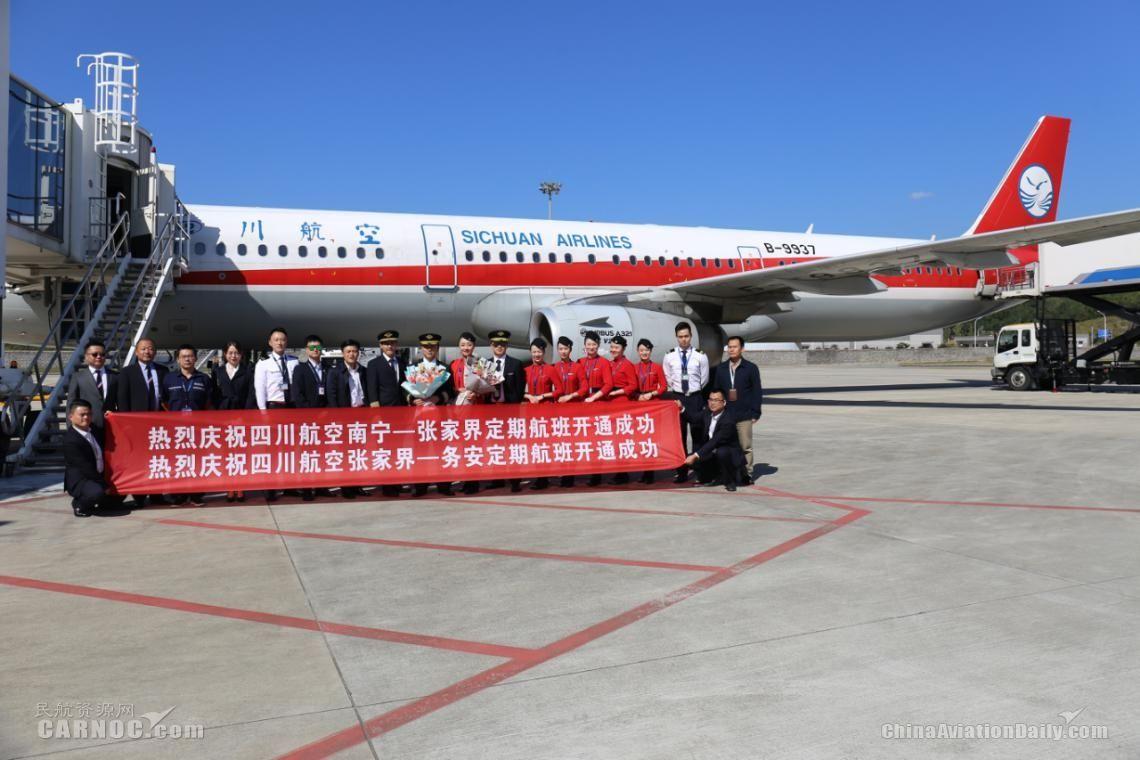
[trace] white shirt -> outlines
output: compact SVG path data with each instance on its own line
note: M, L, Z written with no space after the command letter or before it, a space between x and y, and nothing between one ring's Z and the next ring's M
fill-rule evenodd
M354 369L344 365L349 379L350 395L350 403L352 407L360 407L364 406L364 395L360 377L362 368L359 365Z
M239 368L240 367L227 363L225 365L225 370L228 377L232 380Z
M709 381L709 361L707 355L690 347L687 351L687 366L689 382L689 394L700 392ZM682 393L682 349L677 347L663 357L662 365L667 384L669 390L676 393Z
M154 404L155 410L161 410L161 393L160 382L157 371L153 368L153 363L145 363L139 360L139 365L145 382L150 383Z
M94 451L95 455L97 471L101 473L104 471L104 465L103 452L100 446L94 436L89 429L85 431L78 428L74 428L79 434L85 438Z
M95 382L97 389L102 382L102 398L106 401L108 390L108 377L106 369L97 369L93 367L88 367Z
M261 360L256 364L254 376L255 393L259 409L266 410L268 402L283 403L288 401L286 393L287 387L283 378L281 361L285 363L285 373L288 377L291 385L293 372L298 363L295 357L287 355L279 356L272 352L269 357Z
M709 428L708 433L708 438L711 440L715 431L716 426L719 420L724 414L723 409L722 412L713 416L711 419Z

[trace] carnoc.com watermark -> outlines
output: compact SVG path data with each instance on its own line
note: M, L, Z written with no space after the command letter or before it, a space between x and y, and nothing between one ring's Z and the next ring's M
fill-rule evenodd
M204 738L204 724L181 724L165 721L178 706L173 706L162 711L141 713L136 715L135 705L122 703L58 702L54 704L38 703L36 710L37 736L41 739L198 739Z
M1073 722L1086 708L1082 707L1078 710L1059 713L1064 722L992 724L936 723L929 724L887 723L881 725L881 738L892 740L997 740L1010 739L1055 741L1089 739L1108 739L1109 735L1107 726L1099 725L1073 724Z

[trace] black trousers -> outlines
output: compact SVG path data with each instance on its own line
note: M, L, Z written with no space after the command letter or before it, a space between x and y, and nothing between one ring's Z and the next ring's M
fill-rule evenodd
M699 479L706 482L719 478L726 484L739 485L741 474L745 466L745 460L743 452L738 446L721 446L714 450L714 456L700 459L696 464L696 469Z
M105 484L101 481L86 479L80 481L68 492L77 506L84 511L91 511L98 507L116 506L122 503L124 499L120 496L107 496Z
M696 451L707 441L707 434L702 425L698 423L698 418L705 405L704 397L699 392L688 396L678 396L682 406L680 414L680 424L684 451ZM688 472L688 467L682 464L678 469L678 473L684 474Z

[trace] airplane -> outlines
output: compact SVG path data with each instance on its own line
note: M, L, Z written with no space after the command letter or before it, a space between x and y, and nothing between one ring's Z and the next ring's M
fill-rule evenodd
M659 356L674 345L674 327L681 319L693 325L694 342L717 360L726 335L740 335L748 341L870 340L915 333L976 318L1014 303L990 298L1000 271L1036 262L1038 243L1072 244L1140 231L1140 209L1056 222L1070 120L1046 115L1039 120L974 223L958 238L921 240L861 236L522 219L192 205L188 268L160 304L150 334L162 348L190 341L204 349L234 339L260 350L271 327L284 326L297 346L307 333L319 333L330 346L352 336L368 346L380 330L397 329L408 343L423 330L441 333L449 346L467 329L484 338L492 329L510 330L514 348L525 348L533 337L570 336L578 346L583 332L651 339Z

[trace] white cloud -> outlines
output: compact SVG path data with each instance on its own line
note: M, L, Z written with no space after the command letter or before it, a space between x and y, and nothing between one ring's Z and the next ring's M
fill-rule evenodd
M913 191L909 193L909 198L913 201L919 201L934 197L935 193L928 191Z

